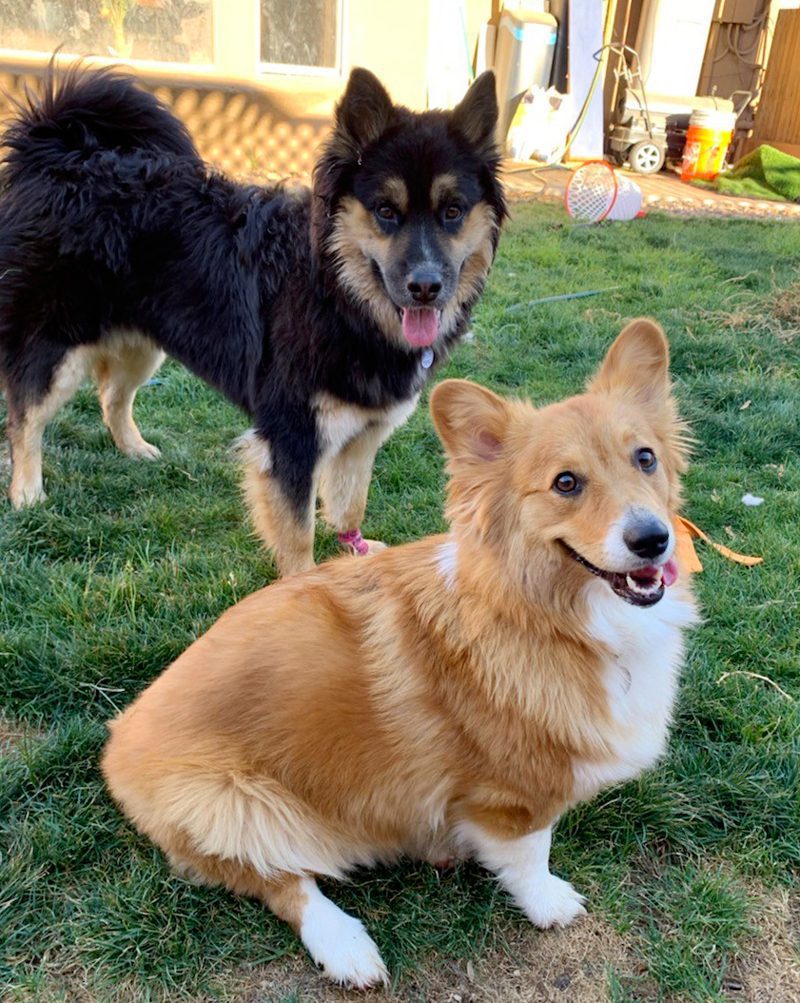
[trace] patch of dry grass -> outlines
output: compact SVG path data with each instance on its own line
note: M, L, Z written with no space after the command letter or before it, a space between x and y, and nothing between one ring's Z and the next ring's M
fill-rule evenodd
M727 330L744 330L770 334L784 342L792 342L800 336L800 278L783 288L773 280L770 291L765 295L760 295L748 290L739 290L733 293L724 310L698 310L700 316ZM749 278L745 274L741 279Z
M758 931L748 943L742 957L737 962L731 975L726 981L726 987L731 1001L740 1000L744 1003L800 1003L800 894L784 889L769 891L754 883L749 888L754 905L753 921Z
M6 755L16 747L24 739L31 736L31 729L15 722L6 717L0 712L0 755Z
M779 322L783 329L782 337L794 339L800 332L800 279L785 289L781 289L776 286L767 301L768 309L775 320Z

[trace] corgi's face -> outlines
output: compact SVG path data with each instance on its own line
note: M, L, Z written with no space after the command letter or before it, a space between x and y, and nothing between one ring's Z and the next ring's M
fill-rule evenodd
M656 428L629 404L597 396L580 397L542 410L529 425L531 439L515 458L513 482L519 499L519 520L525 542L532 547L544 543L560 545L566 554L590 572L606 579L618 595L639 606L657 603L675 572L670 563L675 544L669 505L673 470L667 449Z
M510 562L524 570L533 566L540 575L563 573L571 582L592 574L604 580L621 599L638 606L655 605L678 575L673 556L675 541L672 520L679 501L679 475L685 464L685 450L670 391L667 342L660 328L649 320L632 322L618 337L585 394L538 410L522 403L504 401L484 389L462 381L446 381L435 390L431 405L434 419L450 457L452 514L456 523L469 525L497 546L507 549Z

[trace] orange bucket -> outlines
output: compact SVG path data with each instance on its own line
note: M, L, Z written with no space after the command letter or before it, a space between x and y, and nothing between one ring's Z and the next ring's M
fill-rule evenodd
M692 112L684 150L681 174L681 181L689 181L693 179L713 180L721 171L732 136L736 116L731 113L708 112L704 110Z

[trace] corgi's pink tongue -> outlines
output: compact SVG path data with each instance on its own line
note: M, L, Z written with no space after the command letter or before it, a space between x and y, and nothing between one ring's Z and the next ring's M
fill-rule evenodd
M678 577L678 568L675 559L671 559L659 568L652 566L648 566L637 570L632 576L636 579L643 581L657 579L660 575L665 588L674 584Z
M665 586L668 587L674 584L678 578L678 567L676 561L673 559L669 559L662 568L662 579Z
M402 313L402 323L403 333L410 345L414 347L426 347L432 344L437 338L439 327L439 312L432 308L403 308Z

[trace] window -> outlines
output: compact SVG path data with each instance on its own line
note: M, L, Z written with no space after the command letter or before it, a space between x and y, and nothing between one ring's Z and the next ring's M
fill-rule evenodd
M339 66L340 0L261 0L261 49L260 54L262 63L285 68L314 68L320 70L335 69Z
M31 0L0 0L0 48L49 52L60 46L64 52L115 58L210 64L213 60L211 0Z

